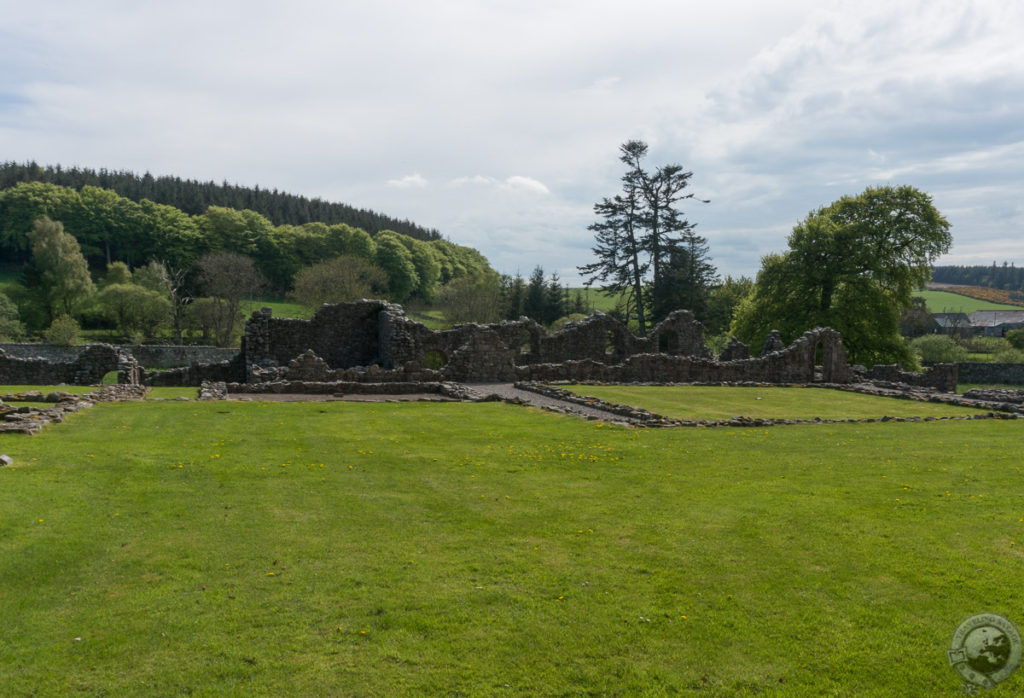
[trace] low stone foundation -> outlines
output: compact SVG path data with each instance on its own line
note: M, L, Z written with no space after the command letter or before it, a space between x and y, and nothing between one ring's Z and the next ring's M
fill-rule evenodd
M0 395L0 433L14 433L35 434L48 424L55 422L63 422L67 415L91 407L97 402L107 402L144 399L148 388L138 385L108 385L86 394L75 394L62 391L54 391L47 393L37 391ZM22 402L51 403L50 407L43 407L17 404Z
M574 404L597 408L625 418L632 423L647 427L758 427L782 425L885 422L906 422L985 419L1016 419L1024 417L1024 406L969 399L952 394L944 394L904 384L887 387L869 384L794 384L786 387L832 389L887 397L930 402L939 402L990 411L971 415L939 417L891 417L839 419L785 419L738 416L725 420L685 420L666 417L634 406L609 403L596 397L580 395L555 386L535 383L516 383L517 388ZM743 382L714 384L744 387L771 387L779 384ZM688 383L672 385L710 385L707 383Z
M434 394L456 400L472 400L472 393L462 384L442 381L424 382L404 382L392 381L388 382L312 381L274 381L261 383L215 382L205 382L200 388L200 399L223 399L230 395L332 395L340 397L347 395L403 395Z
M954 393L959 379L959 365L955 363L940 363L929 367L922 373L917 373L904 371L896 364L881 364L873 366L870 370L862 369L855 371L861 379L865 379L873 381L884 381L922 387L933 388L941 392Z

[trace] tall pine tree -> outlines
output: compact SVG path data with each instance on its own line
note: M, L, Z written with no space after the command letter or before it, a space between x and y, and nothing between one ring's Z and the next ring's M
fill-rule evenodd
M588 284L600 283L603 291L624 295L625 306L635 309L639 332L646 335L649 318L653 323L677 308L687 307L699 315L708 292L715 279L715 270L709 260L706 240L693 232L694 227L678 208L681 201L697 198L691 193L683 194L693 174L676 163L659 167L652 173L644 169L642 162L648 151L647 143L635 140L620 145L620 159L628 168L622 178L623 192L610 199L605 198L593 208L601 219L587 228L595 233L595 262L579 267Z

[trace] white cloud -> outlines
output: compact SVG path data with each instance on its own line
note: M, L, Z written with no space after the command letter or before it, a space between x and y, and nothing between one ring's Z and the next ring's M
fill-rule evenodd
M424 188L428 186L428 181L418 173L415 173L395 179L391 179L387 181L387 186L400 189L417 188Z
M449 183L455 187L473 186L482 187L490 187L511 192L521 192L546 195L551 193L549 188L537 179L525 176L514 175L501 180L488 176L476 175L472 177L457 177Z
M550 194L548 187L541 182L530 177L514 175L507 178L503 183L504 188L514 191L518 191L545 195Z

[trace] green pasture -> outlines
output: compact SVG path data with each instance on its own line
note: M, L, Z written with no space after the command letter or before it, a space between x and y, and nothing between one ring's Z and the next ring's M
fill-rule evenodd
M664 386L595 385L567 385L562 387L581 395L595 397L612 403L631 405L671 418L691 420L726 420L739 416L756 418L813 419L817 417L830 420L849 418L910 417L935 417L967 415L978 411L945 404L886 398L823 388L779 387Z
M573 297L578 296L582 297L587 308L607 312L614 310L621 295L606 293L596 288L571 288L570 293Z
M254 312L266 307L272 308L273 317L296 318L309 319L316 310L307 306L289 301L278 299L270 299L266 300L254 300L243 303L242 311L247 319Z
M996 303L972 298L958 294L943 291L931 290L921 290L913 295L924 298L929 313L947 313L960 312L969 314L977 310L1021 310L1020 306Z
M959 696L962 684L945 657L954 630L967 616L990 611L1023 625L1024 472L1020 457L1020 423L994 420L654 430L622 428L500 403L145 402L98 405L32 437L0 434L0 451L15 458L15 466L0 469L0 667L0 695L319 695L444 696L633 695ZM1024 681L1020 671L992 694L1020 695Z

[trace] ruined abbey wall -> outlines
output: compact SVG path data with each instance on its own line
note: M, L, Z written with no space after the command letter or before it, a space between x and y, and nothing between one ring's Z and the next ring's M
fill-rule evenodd
M200 385L204 382L243 383L302 381L383 383L426 382L495 382L567 380L621 382L692 382L845 383L866 379L900 381L952 391L956 382L955 368L938 367L925 374L908 374L895 367L876 367L870 372L855 375L838 332L828 328L810 330L787 347L773 332L755 358L747 346L733 340L717 360L703 342L703 327L689 311L675 311L643 337L637 337L615 319L600 312L550 335L529 318L486 325L466 324L437 332L407 318L402 307L382 301L363 301L322 306L311 319L274 318L269 308L255 312L247 323L240 351L228 361L200 362L164 371L145 371L129 353L109 345L89 346L72 361L14 358L0 351L0 382L14 384L98 383L107 371L118 370L120 382L153 385Z
M125 381L138 378L138 365L133 358L111 345L99 344L91 345L80 351L72 361L53 361L40 357L23 358L13 356L0 349L0 382L9 385L55 385L59 384L78 385L90 385L99 384L108 371L117 371L125 376Z

